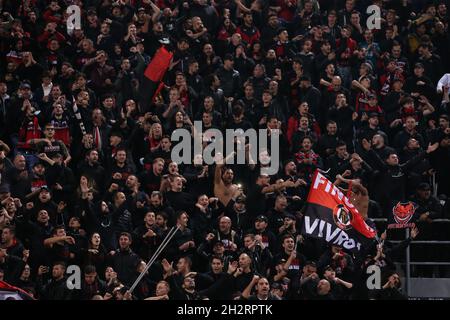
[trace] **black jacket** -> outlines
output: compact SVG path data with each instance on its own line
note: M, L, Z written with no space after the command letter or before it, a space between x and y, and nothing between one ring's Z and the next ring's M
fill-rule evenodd
M229 71L224 69L222 66L217 72L217 76L218 76L221 82L221 87L223 90L225 98L226 97L233 97L237 98L238 94L241 90L241 78L239 72L235 70L234 69Z
M131 249L125 250L118 249L112 257L112 263L113 269L117 272L118 278L122 283L128 286L131 286L134 279L134 274L140 260L139 256L134 253Z
M47 284L43 285L41 283L42 280L38 278L38 286L41 300L72 300L73 291L68 289L66 282L67 278L63 278L60 280L50 280Z
M376 168L379 169L379 174L371 189L373 199L380 202L380 204L384 209L388 210L393 201L403 201L406 197L406 184L407 174L413 166L425 157L427 153L422 152L405 163L394 166L387 165L373 150L369 150L369 152L364 156L365 160L370 159L376 162L377 166Z
M20 258L16 256L12 255L7 255L9 256L4 257L3 261L4 262L0 261L0 269L3 270L4 274L4 280L7 282L12 283L16 283L18 279L19 279L25 265L25 262Z

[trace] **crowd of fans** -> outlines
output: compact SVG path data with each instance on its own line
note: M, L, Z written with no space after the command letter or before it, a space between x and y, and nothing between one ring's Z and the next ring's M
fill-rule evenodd
M450 62L449 16L446 1L404 0L154 0L0 0L0 202L0 279L25 290L38 299L251 299L402 299L400 272L393 262L414 237L431 235L430 221L448 216L446 197L450 195L450 124L449 112ZM363 217L373 226L372 218L389 218L394 203L411 200L418 204L418 229L412 229L411 238L392 245L383 229L371 246L356 254L301 235L301 225L312 174L319 168L351 194L365 193L370 197ZM268 134L278 129L279 154L282 163L276 176L261 175L261 164L236 165L225 164L203 165L201 155L193 155L192 165L171 162L172 132L183 129L193 132L193 121L201 121L204 129L267 129ZM151 103L140 98L146 90L144 72L158 48L164 45L175 53L161 91ZM132 293L128 290L174 224L180 229ZM383 270L382 287L375 291L366 288L367 268L375 263ZM66 283L68 265L79 265L82 271L81 289L70 290ZM381 8L380 29L368 27L366 8L373 3ZM69 5L81 7L81 26L67 27ZM270 158L271 149L261 152L258 156ZM214 139L203 137L204 148ZM245 144L247 154L254 145Z

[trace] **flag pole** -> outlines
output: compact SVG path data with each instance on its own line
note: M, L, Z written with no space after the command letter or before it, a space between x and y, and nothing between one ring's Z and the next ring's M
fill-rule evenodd
M162 252L166 247L173 237L177 232L179 230L179 226L175 229L175 231L173 226L163 241L157 249L149 261L144 269L140 274L133 284L129 290L130 293L132 293L140 281L141 281L145 274L156 260L157 258Z
M406 249L406 290L408 298L410 297L411 291L411 285L410 281L411 277L410 272L410 245L408 245ZM409 239L410 235L410 231L409 228L406 228L406 239Z

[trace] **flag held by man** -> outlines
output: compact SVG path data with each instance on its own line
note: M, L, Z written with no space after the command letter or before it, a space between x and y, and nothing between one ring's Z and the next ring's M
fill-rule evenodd
M366 224L363 218L356 208L341 190L317 170L313 178L311 187L307 201L307 207L304 218L302 229L302 235L323 239L328 243L340 246L348 250L355 252L360 251L362 246L369 243L371 239L376 236L376 231Z

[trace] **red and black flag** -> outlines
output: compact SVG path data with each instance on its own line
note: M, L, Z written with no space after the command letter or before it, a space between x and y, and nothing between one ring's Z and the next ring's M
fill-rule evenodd
M153 102L155 98L160 92L164 86L163 79L170 66L173 56L173 52L163 45L156 52L152 58L145 71L144 76L142 82L140 86L140 104L141 110L145 112L149 111L150 106Z
M304 218L302 229L302 235L323 239L328 243L340 246L348 250L355 252L360 251L362 246L369 243L376 235L376 231L368 226L356 208L338 187L337 187L323 175L317 170L313 178L311 187L307 201L307 207Z
M34 299L30 294L25 291L21 289L11 285L3 281L0 281L0 301L3 300L34 300Z

